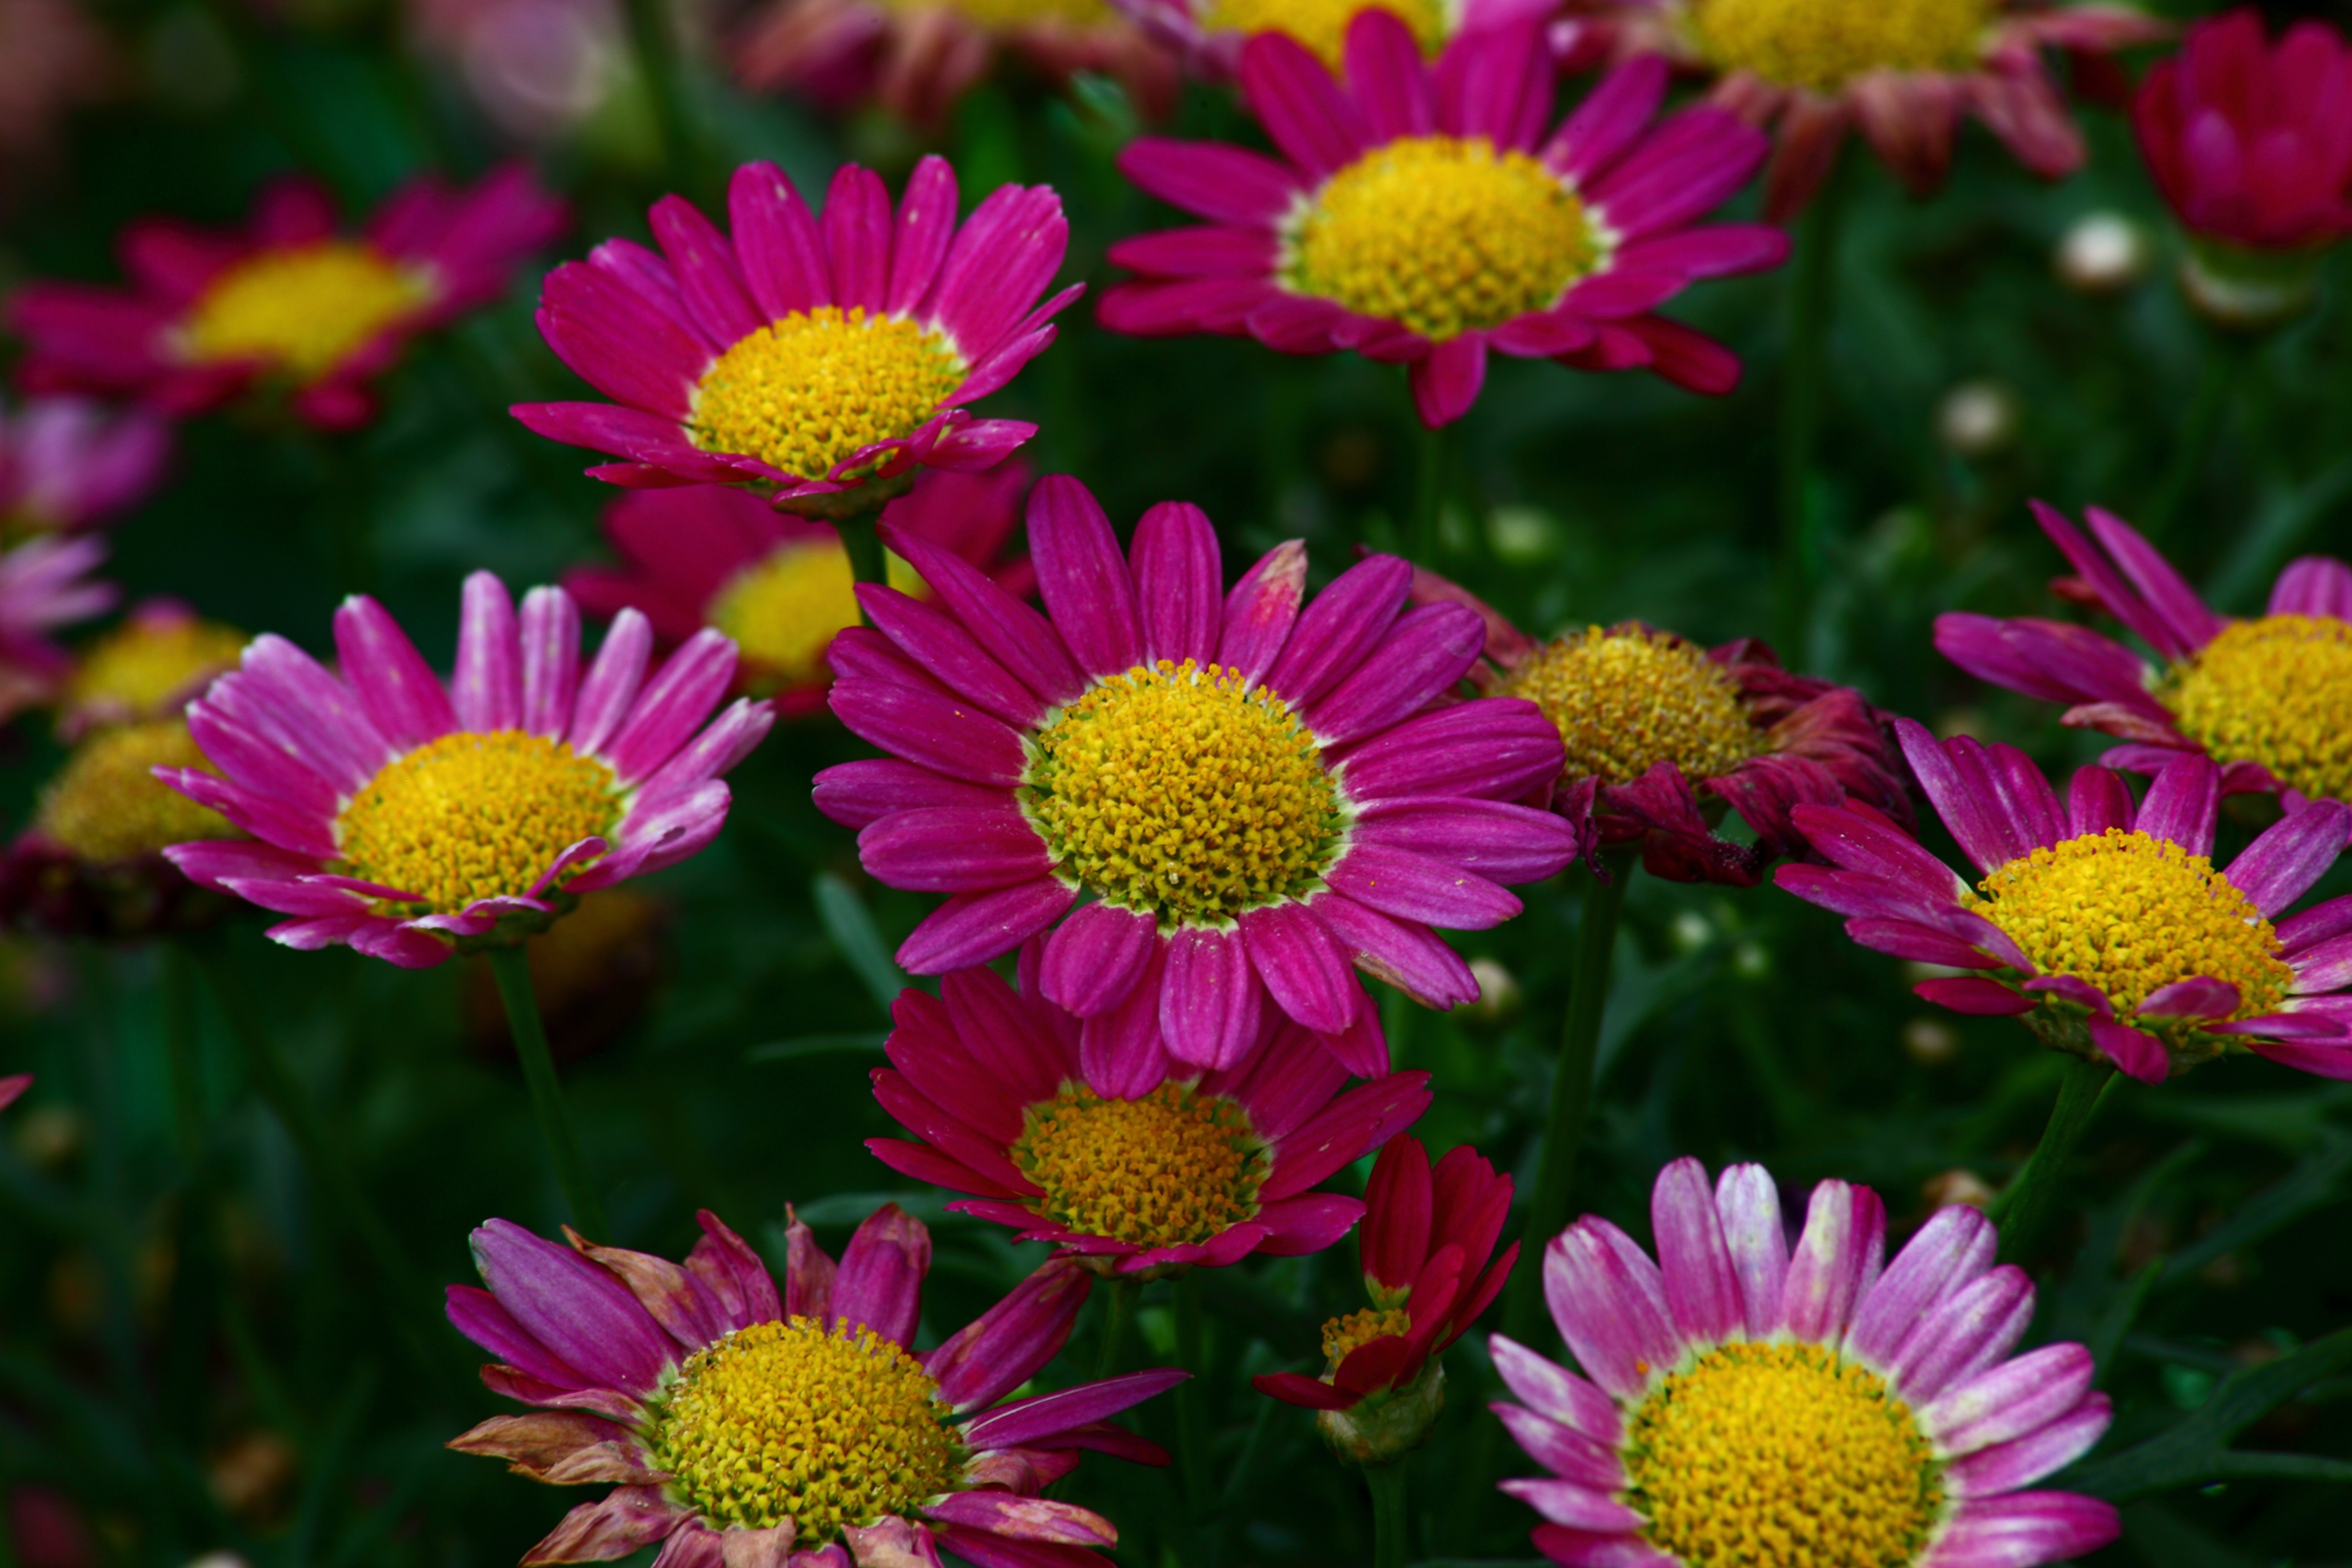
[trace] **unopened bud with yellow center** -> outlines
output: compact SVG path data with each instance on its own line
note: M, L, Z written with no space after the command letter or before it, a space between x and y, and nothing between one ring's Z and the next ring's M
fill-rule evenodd
M2314 798L2352 799L2352 623L2328 616L2278 615L2229 624L2210 643L2171 670L2156 694L2183 731L2220 763L2259 762L2283 784Z
M763 697L816 683L827 678L826 654L836 633L861 621L850 562L839 541L819 536L791 541L733 575L711 596L705 612L707 622L737 643L740 687L751 696ZM885 552L888 585L912 595L926 591L918 574L895 553Z
M1149 1248L1204 1243L1258 1213L1257 1192L1270 1169L1270 1153L1239 1103L1182 1083L1165 1083L1137 1100L1108 1100L1082 1086L1066 1087L1055 1098L1025 1110L1024 1130L1010 1150L1013 1164L1044 1193L1030 1204L1040 1217L1066 1226L1076 1234L1105 1237Z
M298 247L266 249L232 264L207 285L179 329L184 356L199 363L255 361L304 383L317 380L428 302L434 291L428 277L360 243L332 240Z
M1976 64L1990 17L1990 0L1697 0L1690 23L1701 52L1724 70L1746 70L1774 85L1831 93L1869 72L1963 72Z
M36 831L89 865L114 865L157 853L178 843L240 837L225 818L154 779L155 767L214 769L193 741L184 720L173 718L100 730L79 744L42 795L35 823Z
M819 479L866 446L910 435L930 418L962 383L967 366L943 337L906 320L827 306L787 315L736 342L701 375L687 426L694 443L703 450L752 456L795 478Z
M233 627L183 613L136 615L100 638L83 654L63 693L61 706L69 722L111 722L163 717L177 712L215 677L237 668L246 641L245 634Z
M1659 762L1672 761L1692 783L1725 774L1762 750L1764 742L1744 710L1738 685L1730 674L1699 647L1675 636L1633 626L1612 630L1594 626L1543 645L1498 693L1534 700L1559 731L1567 751L1566 778L1594 777L1608 784L1623 784L1640 777Z
M1201 19L1205 31L1249 34L1276 33L1287 36L1315 54L1335 75L1343 70L1346 34L1356 16L1372 9L1387 12L1404 23L1425 56L1434 57L1444 47L1448 34L1447 12L1441 0L1213 0Z

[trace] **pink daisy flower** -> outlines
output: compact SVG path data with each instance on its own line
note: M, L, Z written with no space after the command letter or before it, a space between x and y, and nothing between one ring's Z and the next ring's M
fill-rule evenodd
M1982 879L1974 888L1866 806L1798 806L1796 823L1831 866L1785 866L1775 876L1780 888L1843 915L1854 941L1901 958L1978 973L1920 983L1921 996L1962 1013L2019 1016L2045 1044L2153 1082L2229 1051L2249 1051L2321 1076L2352 1079L2352 897L2336 899L2287 919L2284 911L2332 868L2346 840L2352 807L2323 800L2295 805L2221 869L2211 862L2221 784L2220 770L2205 758L2186 756L2164 768L2137 807L2118 774L2098 766L2077 771L2063 805L2037 768L2015 748L1959 738L1941 742L1914 721L1896 721L1903 750L1929 800Z
M794 1218L782 1290L751 1247L707 1210L698 1215L705 1234L683 1264L572 1237L570 1249L498 1219L472 1233L473 1256L488 1289L449 1287L446 1315L458 1331L501 1360L481 1371L491 1390L540 1409L484 1421L448 1447L506 1459L516 1472L551 1484L617 1483L604 1499L578 1506L520 1560L526 1564L608 1560L658 1543L663 1568L898 1568L938 1562L942 1549L981 1568L1079 1567L1118 1539L1111 1523L1089 1510L1038 1495L1091 1450L1164 1465L1163 1451L1106 1419L1185 1379L1181 1369L1146 1371L1000 1404L1058 1354L1088 1293L1092 1277L1065 1259L1051 1260L990 1310L928 1352L912 1350L932 1247L925 1226L890 1205L861 1226L836 1264Z
M0 531L10 532L68 531L99 525L138 505L157 489L172 452L170 424L146 410L114 410L79 396L27 399L12 414L0 407Z
M1498 1333L1491 1341L1496 1371L1518 1403L1493 1406L1517 1442L1552 1475L1500 1483L1549 1521L1533 1532L1536 1546L1558 1564L1679 1568L1746 1561L1753 1541L1809 1542L1818 1561L1915 1568L2027 1568L2083 1555L2116 1539L2120 1526L2111 1505L2085 1496L2023 1489L2089 1451L2110 1425L2109 1399L2092 1390L2094 1360L2082 1344L2059 1343L2011 1356L2033 1318L2035 1288L2017 1266L1994 1267L1995 1226L1966 1205L1942 1208L1887 1262L1884 1204L1872 1190L1832 1180L1817 1184L1792 1250L1773 1178L1758 1164L1730 1166L1711 1187L1702 1163L1685 1157L1660 1172L1651 1202L1657 1261L1611 1222L1588 1214L1546 1247L1543 1283L1551 1315L1582 1377Z
M264 188L247 232L223 234L159 218L134 223L121 238L121 264L133 283L129 291L61 281L26 285L7 302L6 323L30 342L18 378L36 391L80 390L129 395L173 416L206 412L261 384L285 389L298 416L327 429L362 425L373 411L364 383L392 364L407 339L499 298L524 259L551 240L567 221L564 205L541 190L526 165L510 164L462 192L425 177L395 191L356 237L340 235L331 198L307 180L287 179Z
M722 775L758 744L773 721L767 705L740 699L704 726L734 677L735 648L720 633L698 633L647 679L654 634L643 616L624 611L592 663L580 658L578 610L561 588L533 588L518 613L499 579L483 571L467 579L454 676L445 687L384 608L365 595L348 599L334 616L340 678L285 639L266 634L187 711L191 734L218 772L158 769L157 776L259 841L179 844L166 854L192 880L294 918L270 929L272 938L305 952L338 942L412 969L440 963L462 945L509 943L544 928L579 895L687 859L719 834L730 801Z
M34 1079L31 1074L21 1074L0 1078L0 1109L5 1109L21 1096L31 1085Z
M905 489L917 465L970 472L991 468L1035 432L1026 422L971 418L965 405L1003 386L1055 338L1051 318L1084 291L1076 284L1036 304L1064 259L1068 227L1049 187L1001 186L958 227L956 175L943 158L919 163L895 216L879 175L852 163L835 174L821 223L772 163L743 165L730 184L730 239L680 196L665 196L649 216L661 255L616 238L548 275L538 320L548 343L572 371L614 402L518 405L513 414L539 435L622 458L587 470L594 477L636 489L707 482L757 484L791 510L840 517L867 510Z
M947 974L938 999L912 987L899 994L887 1049L893 1067L874 1069L875 1093L885 1110L921 1142L875 1138L866 1146L894 1171L972 1196L948 1206L1019 1229L1018 1240L1048 1240L1099 1273L1152 1279L1196 1266L1226 1267L1254 1253L1289 1257L1322 1250L1341 1237L1365 1209L1355 1198L1309 1190L1418 1118L1431 1102L1426 1072L1389 1073L1376 1026L1364 1026L1373 1080L1341 1092L1349 1070L1296 1023L1269 1018L1265 1041L1239 1068L1204 1071L1175 1062L1157 1042L1119 1058L1085 1050L1082 1021L1036 994L1041 942L1024 946L1020 992L986 968Z
M2054 509L2035 501L2035 517L2080 576L2066 586L2116 617L2155 655L2155 661L2088 627L2049 620L1948 613L1936 621L1935 645L1950 660L1980 679L2045 700L2069 703L2063 723L2104 731L2125 742L2101 758L2108 766L2151 774L2184 755L2205 755L2221 766L2227 793L2279 793L2289 805L2306 798L2352 799L2352 568L2333 557L2307 556L2291 563L2274 582L2265 615L2247 620L2213 613L2154 546L2122 520L2095 507L2088 510L2089 540Z
M1378 9L1402 21L1425 56L1438 56L1453 37L1526 19L1542 21L1558 8L1558 0L1318 0L1305 5L1297 0L1111 0L1118 8L1181 52L1189 70L1206 80L1225 81L1238 71L1243 50L1250 37L1270 32L1288 37L1307 48L1335 73L1343 68L1347 33L1356 16Z
M117 601L114 585L89 577L107 554L106 545L97 538L37 536L0 553L0 721L56 699L72 672L73 658L50 635L59 628L100 614Z
M885 884L951 895L898 950L909 972L930 974L988 962L1046 931L1039 992L1083 1019L1089 1049L1127 1060L1155 1038L1180 1063L1231 1068L1259 1041L1266 1004L1318 1034L1349 1030L1366 1004L1350 963L1441 1008L1478 996L1467 965L1431 928L1485 929L1520 910L1502 884L1551 877L1576 854L1575 832L1551 813L1509 803L1548 784L1561 765L1559 735L1532 703L1480 699L1429 712L1476 659L1484 635L1475 615L1455 605L1407 609L1412 568L1393 556L1361 561L1307 605L1303 545L1277 546L1225 592L1215 531L1198 508L1170 502L1147 511L1124 555L1101 508L1076 479L1049 475L1031 492L1027 534L1047 616L1019 602L950 553L898 532L887 538L938 596L932 606L875 585L857 590L872 625L835 637L831 706L849 730L893 754L819 773L817 805L858 834L862 864Z
M1150 336L1207 331L1248 336L1286 353L1357 353L1407 367L1420 417L1433 428L1460 418L1477 399L1490 349L1594 372L1646 368L1689 390L1722 394L1737 384L1739 364L1726 348L1653 311L1696 279L1776 267L1788 254L1785 236L1761 225L1695 226L1743 185L1764 157L1765 138L1718 110L1686 110L1651 129L1667 85L1664 64L1643 60L1613 73L1547 138L1554 68L1532 21L1463 35L1430 67L1403 23L1388 11L1366 10L1349 25L1345 77L1336 77L1296 39L1265 33L1248 41L1239 71L1243 96L1282 156L1274 158L1230 145L1139 138L1120 153L1119 168L1143 190L1212 222L1119 241L1109 257L1139 276L1105 296L1100 319L1113 330Z
M1776 129L1778 141L1766 178L1766 216L1777 223L1793 217L1819 190L1850 131L1859 130L1884 163L1916 195L1928 195L1944 183L1960 119L1971 115L2000 139L2030 172L2048 179L2071 174L2084 163L2084 144L2045 58L2053 49L2094 57L2163 37L2169 26L2129 5L2056 0L1572 0L1570 58L1655 55L1717 78L1710 98L1751 123Z
M824 660L835 632L860 623L850 562L833 524L780 513L755 494L731 486L696 485L624 493L605 510L604 530L624 565L578 567L564 574L563 585L588 614L608 617L627 607L643 612L664 644L679 644L707 626L731 637L739 651L738 689L771 700L786 718L821 710L832 677ZM881 522L948 549L1017 595L1030 593L1034 580L1026 560L1004 558L1029 478L1026 465L1014 457L979 475L929 469L881 512ZM919 596L927 591L909 567L894 558L887 563L891 585Z

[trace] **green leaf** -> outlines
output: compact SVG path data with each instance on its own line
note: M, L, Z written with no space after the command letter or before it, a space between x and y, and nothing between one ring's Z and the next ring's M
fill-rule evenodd
M829 871L815 877L812 892L822 923L838 952L865 985L886 1017L907 982L862 901L847 882Z
M2226 1479L2266 1477L2352 1480L2352 1462L2305 1455L2233 1451L2227 1446L2237 1434L2319 1381L2352 1365L2352 1329L2339 1331L2281 1359L2239 1372L2223 1380L2198 1410L2161 1434L2121 1454L2077 1467L2065 1474L2064 1487L2118 1501Z

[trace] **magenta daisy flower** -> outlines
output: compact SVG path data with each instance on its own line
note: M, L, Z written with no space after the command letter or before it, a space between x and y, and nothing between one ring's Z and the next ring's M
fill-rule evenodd
M1436 57L1453 37L1526 19L1542 20L1558 9L1558 0L1111 0L1149 32L1177 48L1194 75L1214 81L1228 79L1237 71L1244 47L1251 37L1269 33L1285 35L1304 46L1335 73L1342 69L1348 28L1357 16L1375 9L1393 16L1405 25L1424 56Z
M1692 391L1725 393L1738 381L1738 363L1722 345L1652 312L1696 279L1773 267L1787 256L1780 231L1757 225L1696 226L1746 183L1764 157L1765 138L1718 110L1685 110L1652 129L1667 85L1663 63L1640 61L1612 74L1547 138L1553 65L1532 20L1464 35L1431 67L1403 23L1387 10L1368 10L1350 23L1344 78L1336 77L1291 37L1262 34L1248 41L1241 63L1241 92L1281 154L1279 160L1234 146L1139 138L1120 153L1119 168L1142 189L1212 224L1133 237L1112 247L1111 259L1140 275L1102 300L1103 323L1139 336L1205 332L1248 336L1286 353L1357 353L1407 367L1421 419L1433 428L1463 416L1479 395L1489 349L1594 372L1646 368Z
M2075 569L2088 596L2137 637L2160 663L2082 626L2034 618L2001 619L1958 612L1937 617L1936 647L1960 668L1982 679L2039 699L2070 704L2062 722L2110 733L2126 742L2104 753L2107 766L2153 773L2182 755L2205 755L2221 766L2227 793L2280 793L2290 805L2304 798L2352 798L2352 565L2315 555L2291 562L2273 585L2266 614L2246 621L2218 616L2146 539L2116 516L2094 507L2086 513L2095 545L2053 509L2036 501L2033 514Z
M34 1079L31 1074L21 1074L0 1078L0 1109L5 1109L21 1096L31 1085Z
M932 155L919 163L895 216L879 175L852 163L835 174L821 222L772 163L743 165L730 184L730 239L682 197L666 196L649 215L661 255L616 238L548 275L538 319L543 336L567 366L614 402L518 405L513 414L536 433L623 458L587 470L600 479L642 489L705 481L761 485L791 510L849 516L901 491L917 465L966 471L990 469L1035 432L1029 423L971 417L965 405L1003 386L1055 338L1051 318L1084 291L1078 284L1035 303L1062 264L1068 233L1058 197L1049 187L1001 186L959 228L957 180L947 161Z
M567 1249L500 1219L474 1231L471 1248L487 1289L448 1288L449 1321L501 1362L481 1371L489 1389L540 1409L484 1421L448 1447L506 1459L516 1472L552 1484L616 1483L603 1500L580 1505L520 1560L526 1564L610 1560L657 1543L669 1568L898 1568L938 1562L941 1548L982 1568L1080 1568L1118 1534L1099 1514L1038 1495L1092 1450L1160 1465L1160 1449L1107 1419L1189 1376L1177 1369L1150 1370L1003 1403L1059 1352L1088 1293L1092 1277L1066 1259L1051 1260L990 1310L928 1352L912 1350L931 1246L926 1227L890 1205L861 1226L836 1264L794 1218L782 1290L749 1246L707 1210L698 1215L705 1234L684 1264L578 1238Z
M0 721L57 698L73 670L72 658L50 635L59 628L98 615L113 605L118 595L113 585L89 577L107 554L105 543L95 538L46 536L32 538L0 553Z
M1520 910L1502 884L1549 878L1575 856L1576 834L1553 814L1510 803L1549 782L1560 767L1560 739L1533 703L1484 699L1424 712L1467 672L1484 639L1476 616L1456 605L1407 609L1412 568L1393 556L1366 559L1306 604L1304 546L1279 545L1225 592L1215 531L1197 507L1167 502L1145 513L1125 556L1099 505L1076 479L1049 475L1032 489L1027 531L1047 616L1041 616L950 553L897 532L886 538L938 595L935 607L875 585L857 590L873 625L835 637L832 707L849 730L893 754L819 773L817 805L858 834L864 867L886 884L951 895L898 951L909 972L930 974L988 962L1047 930L1040 992L1083 1019L1097 1048L1126 1056L1156 1030L1171 1057L1199 1067L1233 1068L1260 1038L1266 1003L1318 1034L1348 1030L1365 1004L1349 963L1440 1008L1478 996L1469 967L1431 928L1485 929Z
M1796 823L1832 867L1785 866L1775 876L1780 888L1843 915L1854 941L1901 958L1981 973L1920 983L1921 996L1966 1014L2018 1016L2044 1043L2153 1083L2227 1051L2250 1051L2321 1076L2352 1079L2352 896L2281 918L2335 863L2352 824L2352 807L2325 800L2294 806L2221 869L2210 861L2221 790L2221 772L2207 759L2187 756L2164 768L2137 807L2118 774L2098 766L2076 772L2063 804L2021 752L1962 737L1941 742L1913 721L1896 721L1903 749L1926 794L1982 879L1974 888L1877 814L1857 805L1797 807Z
M107 521L143 501L156 488L172 454L170 424L145 409L114 410L79 396L27 399L12 414L0 408L0 533L80 530Z
M2115 1509L2088 1496L2023 1489L2089 1451L2110 1424L2110 1401L2092 1389L2094 1360L2082 1344L2058 1343L2011 1356L2033 1318L2035 1288L2017 1266L1994 1267L1995 1226L1973 1206L1942 1208L1887 1262L1884 1205L1871 1189L1825 1180L1813 1189L1802 1234L1789 1247L1776 1184L1760 1165L1733 1165L1710 1188L1703 1164L1685 1157L1660 1172L1651 1203L1657 1261L1608 1220L1587 1215L1548 1246L1543 1267L1549 1311L1583 1377L1498 1334L1492 1341L1496 1371L1519 1403L1494 1405L1514 1438L1552 1475L1500 1483L1546 1518L1533 1541L1552 1563L1680 1568L1749 1561L1755 1541L1806 1542L1811 1561L1901 1568L2029 1568L2084 1554L2117 1538Z
M225 235L157 218L131 226L121 238L121 266L133 283L129 291L58 281L26 285L9 300L5 321L31 344L18 378L34 390L80 390L128 395L174 416L205 412L263 383L286 389L297 414L315 426L343 429L366 422L373 408L363 384L393 363L406 339L498 298L525 258L551 240L567 221L563 205L540 190L527 166L510 164L463 192L427 177L395 191L356 237L340 235L331 199L307 180L284 180L263 190L247 231Z
M588 614L609 616L632 606L646 615L661 641L674 646L708 626L730 636L739 650L738 688L771 700L788 718L821 710L831 678L824 658L837 631L860 623L850 562L834 525L780 512L751 492L725 485L625 492L605 509L604 530L625 565L575 567L562 584ZM949 549L1018 595L1032 591L1034 577L1024 559L1004 559L1030 474L1017 457L979 475L926 470L909 492L884 507L882 522ZM919 596L928 591L903 561L888 561L890 584Z
M921 1142L877 1137L866 1145L888 1166L918 1180L975 1195L948 1206L1019 1229L1021 1240L1048 1240L1102 1273L1151 1279L1195 1265L1226 1267L1254 1253L1292 1257L1332 1246L1365 1208L1354 1198L1309 1190L1416 1120L1431 1102L1426 1072L1388 1073L1385 1048L1366 1008L1359 1055L1373 1080L1341 1092L1349 1072L1332 1051L1288 1019L1268 1019L1268 1039L1236 1068L1204 1071L1174 1061L1155 1038L1119 1056L1086 1049L1082 1021L1036 994L1040 943L1024 946L1020 993L986 968L947 974L939 999L909 987L895 1004L888 1067L873 1071L877 1100Z
M722 776L763 738L774 718L767 705L740 699L704 726L734 676L735 647L719 632L698 633L647 679L654 635L643 616L624 611L592 663L581 660L577 607L560 588L533 588L518 613L499 578L484 571L467 579L454 676L445 688L387 611L365 595L348 599L334 616L340 678L285 639L266 634L187 711L191 734L218 772L161 769L156 775L259 841L180 844L166 854L194 881L295 918L270 929L272 938L305 952L339 942L404 967L433 966L464 944L517 942L562 912L574 896L687 859L718 835L730 802Z

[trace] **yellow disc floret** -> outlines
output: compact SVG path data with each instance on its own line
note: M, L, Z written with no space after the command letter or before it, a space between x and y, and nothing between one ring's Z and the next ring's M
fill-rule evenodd
M2352 624L2334 617L2283 615L2232 623L2202 649L2171 671L2158 695L2183 731L2220 762L2253 761L2269 769L2282 783L2309 796L2352 800Z
M180 707L211 678L237 668L246 638L236 628L184 616L132 619L103 637L87 651L67 686L62 704L68 712L100 719L161 716Z
M433 287L425 275L358 242L328 241L308 246L264 250L232 265L208 284L182 326L182 344L188 358L200 362L261 361L301 382L314 381L430 300Z
M1239 1104L1181 1083L1166 1083L1138 1100L1108 1100L1083 1087L1066 1088L1053 1100L1027 1108L1024 1130L1010 1152L1015 1164L1045 1194L1032 1204L1039 1216L1066 1226L1076 1233L1110 1237L1149 1247L1203 1243L1257 1213L1256 1193L1269 1168L1269 1154Z
M585 837L610 836L618 822L620 801L611 769L601 762L574 755L569 744L510 730L451 732L390 763L344 807L334 825L343 868L349 875L415 895L419 904L436 912L454 912L482 898L525 895L563 850Z
M1373 149L1329 178L1295 224L1284 270L1284 282L1299 293L1328 299L1363 315L1400 321L1434 342L1550 307L1598 259L1598 246L1580 203L1559 176L1526 153L1498 152L1487 139L1430 136L1400 139Z
M1634 626L1609 630L1595 626L1547 643L1511 679L1503 694L1534 700L1559 731L1567 751L1566 777L1598 776L1604 784L1620 784L1637 779L1662 760L1674 762L1692 783L1723 775L1763 749L1764 741L1745 712L1736 679L1700 648L1674 635Z
M1357 16L1370 10L1386 11L1403 21L1426 56L1435 56L1444 47L1449 31L1446 9L1438 0L1213 0L1201 20L1205 31L1245 34L1281 33L1306 47L1336 73L1342 69L1347 29Z
M1035 738L1024 800L1058 862L1109 904L1156 914L1162 924L1224 924L1244 910L1303 894L1315 887L1339 845L1343 825L1338 794L1321 762L1318 743L1288 705L1263 685L1253 689L1232 669L1161 661L1105 680L1050 718Z
M1872 70L1907 72L1966 71L1977 61L1993 0L1697 0L1692 22L1701 51L1724 69L1744 69L1775 85L1829 92Z
M152 769L162 766L216 772L200 752L183 720L173 718L101 730L79 745L41 796L35 825L37 831L85 862L96 865L117 864L184 842L240 837L226 819L153 778Z
M1369 1308L1327 1321L1321 1330L1321 1344L1329 1369L1335 1371L1349 1353L1365 1344L1385 1337L1409 1335L1412 1327L1409 1312L1400 1308L1384 1309Z
M789 542L730 578L710 599L704 612L707 621L736 642L740 660L739 680L749 694L763 697L814 683L824 678L826 653L836 632L860 622L851 564L837 540L819 536ZM916 595L925 591L919 575L895 553L885 552L888 585Z
M1643 1532L1653 1545L1692 1568L1906 1568L1925 1545L1945 1505L1938 1468L1913 1414L1877 1374L1819 1345L1734 1342L1707 1352L1687 1370L1667 1376L1629 1423L1625 1447L1629 1503L1648 1518Z
M2276 1011L2294 978L2272 924L2207 858L2143 832L2114 829L2070 839L2003 866L1983 879L1969 906L2002 930L2043 973L2075 975L2105 994L2126 1022L2152 992L2174 982L2203 974L2237 984L2242 1000L2232 1018L2248 1018Z
M792 1521L794 1549L813 1551L839 1538L844 1526L867 1526L884 1515L904 1515L954 1486L963 1458L948 1407L935 1397L937 1384L904 1349L870 1329L796 1317L744 1327L688 1357L660 1405L654 1447L656 1465L673 1477L673 1490L720 1530L731 1525L761 1530Z
M910 435L930 417L961 384L966 367L944 338L905 320L830 306L786 316L735 342L701 375L688 426L695 444L706 451L748 455L800 478L818 479L866 445Z

